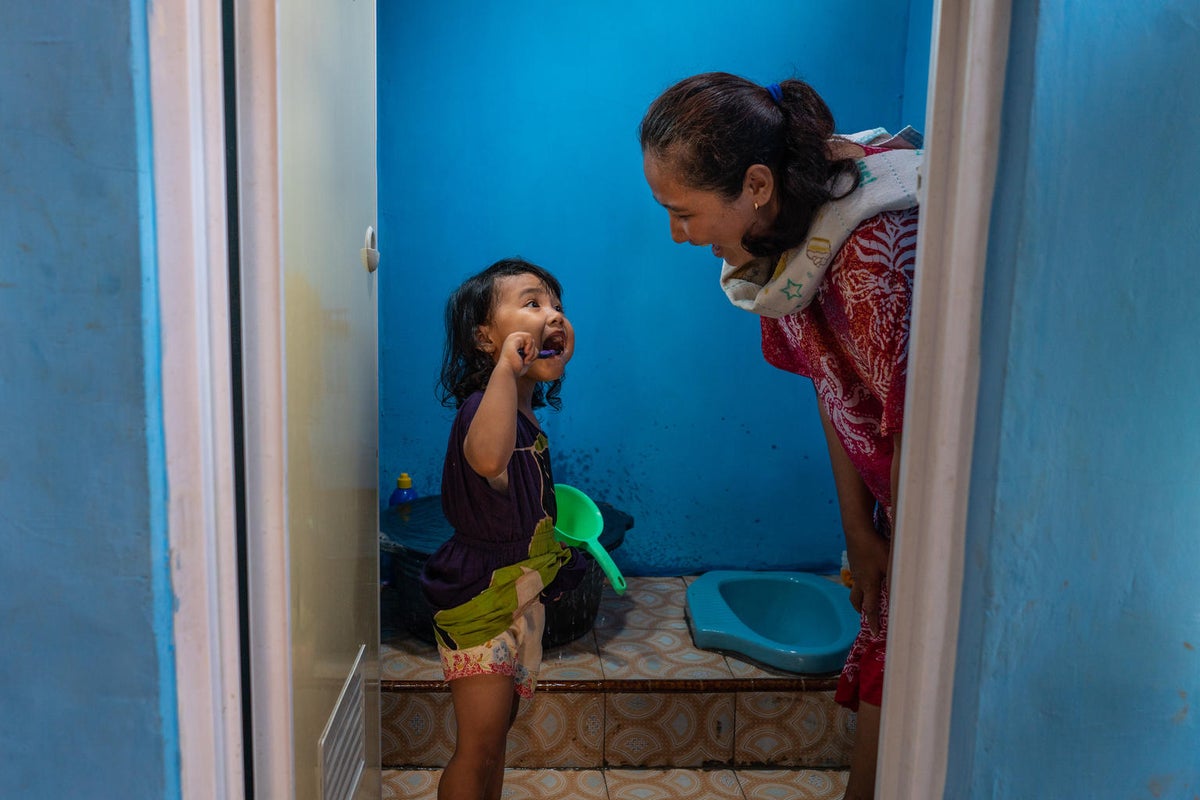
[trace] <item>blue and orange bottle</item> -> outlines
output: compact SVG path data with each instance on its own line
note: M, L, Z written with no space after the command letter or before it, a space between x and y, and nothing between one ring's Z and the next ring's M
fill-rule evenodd
M418 497L417 491L413 488L411 476L407 473L402 473L397 479L397 487L389 497L387 513L396 515L402 523L407 523L411 512L411 505ZM390 585L393 569L393 554L381 549L380 558L380 578L381 588Z
M402 520L407 522L411 509L411 505L418 497L417 493L413 486L411 476L407 473L402 473L397 479L397 487L390 496L388 505L390 510L400 514Z

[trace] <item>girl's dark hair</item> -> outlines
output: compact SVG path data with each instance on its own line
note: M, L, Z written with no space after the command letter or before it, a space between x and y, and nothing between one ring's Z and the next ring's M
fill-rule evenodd
M858 187L859 173L853 159L829 160L826 147L836 128L830 108L809 84L795 78L780 82L781 100L777 103L766 88L740 77L723 72L698 74L678 82L653 101L639 125L639 138L643 152L668 161L677 171L682 182L694 189L715 191L730 201L741 194L747 169L754 164L763 164L772 170L779 198L779 213L770 230L743 239L742 246L754 256L775 255L804 242L817 209L829 200L843 197ZM837 181L842 174L851 182Z
M545 269L519 258L511 258L498 261L479 273L465 280L450 296L445 307L445 325L446 333L441 371L438 386L438 396L443 405L458 408L472 393L485 389L495 365L490 355L479 350L476 329L490 320L495 302L495 290L497 279L532 273L561 301L562 289L558 280ZM558 410L561 406L559 395L563 377L554 381L536 386L532 403L534 408L549 405Z

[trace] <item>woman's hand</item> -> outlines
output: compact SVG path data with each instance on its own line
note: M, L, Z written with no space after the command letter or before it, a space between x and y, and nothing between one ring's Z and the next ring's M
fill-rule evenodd
M847 556L853 581L850 598L855 609L861 613L872 634L878 634L881 591L888 575L890 543L875 530L873 516L876 501L849 458L819 397L818 404L829 450L847 548Z
M879 616L881 591L886 583L889 565L890 543L872 529L860 531L851 536L847 531L847 555L853 580L850 596L854 608L860 612L873 635L879 633Z

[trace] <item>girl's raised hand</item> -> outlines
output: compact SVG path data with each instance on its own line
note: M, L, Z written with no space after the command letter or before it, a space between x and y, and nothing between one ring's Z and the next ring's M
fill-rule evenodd
M501 350L497 363L506 365L518 376L525 375L530 365L538 358L538 348L533 336L527 332L517 331L508 335L502 345Z

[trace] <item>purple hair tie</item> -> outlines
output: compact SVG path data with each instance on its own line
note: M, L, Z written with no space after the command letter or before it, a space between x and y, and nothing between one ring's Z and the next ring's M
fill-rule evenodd
M782 90L779 83L773 83L765 87L776 104L782 103Z

